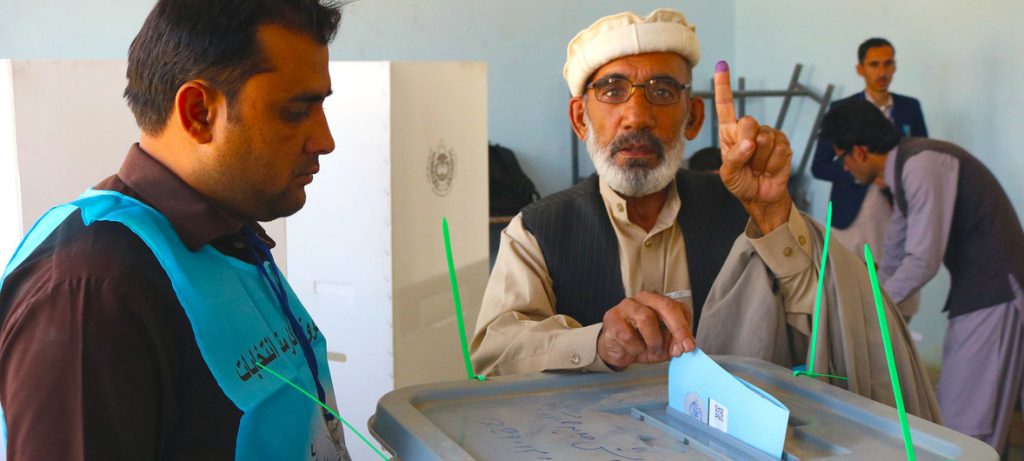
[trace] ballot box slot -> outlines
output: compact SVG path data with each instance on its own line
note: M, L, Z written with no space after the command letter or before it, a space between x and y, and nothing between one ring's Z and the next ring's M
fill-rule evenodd
M727 434L682 414L672 415L674 411L666 407L654 408L648 407L644 409L632 408L631 415L635 418L681 441L688 446L713 459L731 460L736 459L742 459L756 461L774 460L774 458ZM783 458L795 460L797 458Z

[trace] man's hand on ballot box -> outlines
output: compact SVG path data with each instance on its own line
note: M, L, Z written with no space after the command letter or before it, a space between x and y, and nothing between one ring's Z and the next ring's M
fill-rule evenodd
M603 326L597 341L597 351L600 358L605 364L614 369L623 369L634 363L659 363L688 352L696 346L691 328L693 315L692 307L676 301L666 296L649 292L641 292L630 298L627 298L605 313L603 320Z

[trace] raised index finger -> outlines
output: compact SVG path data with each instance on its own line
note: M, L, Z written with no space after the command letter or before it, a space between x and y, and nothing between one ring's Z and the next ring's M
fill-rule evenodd
M718 118L720 126L734 125L737 121L734 103L733 94L731 87L729 67L726 61L719 61L716 66L714 77L715 101Z

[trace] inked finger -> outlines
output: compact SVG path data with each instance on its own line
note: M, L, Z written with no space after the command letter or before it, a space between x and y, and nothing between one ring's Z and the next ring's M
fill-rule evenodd
M733 94L731 86L729 66L726 61L719 61L716 66L714 77L715 102L720 128L733 125L737 122Z

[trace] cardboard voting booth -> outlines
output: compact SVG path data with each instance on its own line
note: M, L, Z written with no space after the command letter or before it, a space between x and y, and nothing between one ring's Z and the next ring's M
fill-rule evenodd
M538 373L489 379L484 382L466 380L400 389L382 398L369 428L391 453L404 461L513 460L762 460L779 459L689 415L675 415L668 411L668 364L632 367L623 373L596 374ZM906 459L896 410L834 386L801 376L795 377L789 369L755 359L717 355L716 362L737 377L771 395L790 410L781 458L788 461L818 459L881 460ZM909 419L918 460L998 460L996 452L983 442L913 416ZM746 409L740 406L729 408L730 414Z
M321 171L307 188L307 206L287 220L288 280L327 338L330 366L341 416L361 430L373 412L376 401L389 390L410 385L465 377L442 238L442 217L448 220L468 329L473 327L488 275L488 207L486 69L484 63L376 62L331 62L333 94L324 107L337 146L335 152L321 158ZM354 434L346 430L346 440L355 460L377 458Z

